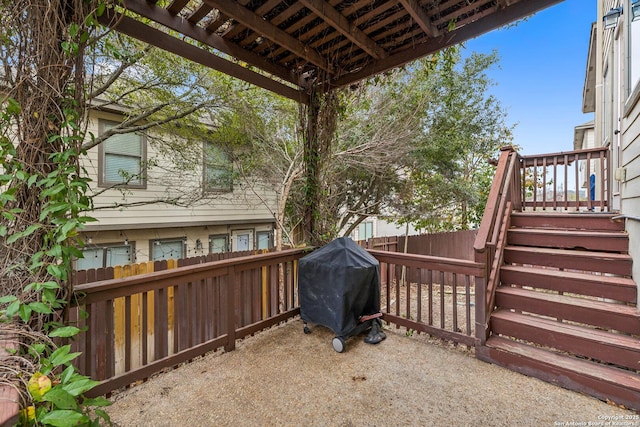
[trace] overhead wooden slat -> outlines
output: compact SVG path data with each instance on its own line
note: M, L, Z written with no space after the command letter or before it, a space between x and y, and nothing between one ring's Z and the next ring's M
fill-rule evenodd
M377 45L374 41L370 39L357 27L351 25L345 16L344 16L334 8L329 6L327 2L323 0L298 0L335 29L372 56L377 59L385 58L387 56L385 51Z
M209 12L213 10L214 9L210 6L205 4L203 4L191 14L187 18L188 21L194 24L196 24L202 20Z
M286 33L292 34L319 18L312 13L310 13L297 21L290 26L285 29ZM286 50L282 47L271 52L270 56L274 57L283 53ZM319 32L329 27L326 23L322 23L315 27ZM304 43L306 40L305 38L307 34L306 32L297 35L297 38ZM338 4L341 0L329 0L329 4L333 5ZM302 3L296 2L302 7L304 7Z
M165 30L158 25L203 44L193 48L202 50L204 57L217 56L207 46L265 72L262 76L288 88L290 82L298 92L305 84L324 84L329 81L333 87L345 85L417 59L504 25L548 7L563 0L197 0L175 0L164 2L153 0L124 0L124 7L140 16L131 18L140 24L135 30L142 33L142 28ZM148 36L140 37L153 45L163 48L162 42L153 40ZM197 56L194 51L189 48L190 55ZM198 62L210 62L206 59Z
M432 23L428 15L424 11L419 4L417 0L398 0L412 17L418 24L427 35L431 37L435 37L438 35L438 31Z
M431 38L423 43L416 45L411 49L407 49L371 64L364 69L338 78L332 82L332 86L339 87L351 84L372 75L381 73L450 46L460 43L497 28L508 22L513 22L536 11L560 2L561 0L529 0L516 3L505 9L499 10L476 21L471 25L466 25L447 33L444 41L440 38Z
M167 9L170 13L175 15L179 13L187 4L190 0L174 0L167 8ZM155 1L154 4L156 3Z
M287 33L270 23L265 21L259 16L232 0L203 0L208 4L216 8L225 14L240 22L247 27L262 34L266 38L283 46L305 59L309 61L321 69L331 74L333 73L332 67L325 58L316 52L309 49L296 39Z
M143 0L126 0L125 5L127 9L191 38L214 48L231 56L246 62L291 83L297 84L298 82L295 76L283 68L281 68L263 58L241 48L231 43L227 42L219 36L208 32L198 26L186 24L182 18L173 15L163 8L155 6Z
M274 8L274 7L283 0L269 0L254 11L257 15L263 16L264 15ZM236 25L234 28L225 34L225 37L232 38L238 34L246 28L241 25ZM255 33L256 35L253 39L259 37L259 34Z
M100 18L100 22L121 32L144 42L158 46L165 50L210 68L214 69L252 84L304 104L309 104L309 97L305 92L285 85L211 53L205 51L200 48L148 26L127 16L108 10Z

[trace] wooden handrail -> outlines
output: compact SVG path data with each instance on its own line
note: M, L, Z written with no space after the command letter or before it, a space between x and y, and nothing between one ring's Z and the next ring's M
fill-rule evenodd
M474 249L476 253L475 260L483 264L485 271L485 280L480 282L476 292L478 297L476 305L476 335L480 345L484 345L488 332L488 322L493 306L495 290L499 282L499 268L503 258L503 251L510 214L514 206L520 206L520 192L518 187L520 167L519 157L512 147L504 147L502 151L492 185L483 217L474 245Z
M490 242L490 238L493 234L494 227L496 226L498 205L504 188L507 172L508 162L510 158L515 152L512 147L503 147L501 155L499 159L496 171L483 216L474 245L474 249L476 253L483 252L487 249L487 243Z

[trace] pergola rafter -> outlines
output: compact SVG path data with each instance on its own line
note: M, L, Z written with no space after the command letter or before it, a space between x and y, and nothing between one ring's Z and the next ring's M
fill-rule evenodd
M530 15L563 0L276 0L176 0L165 3L153 0L125 0L122 7L118 7L102 18L103 23L146 42L297 101L306 103L314 85L324 90L347 85L407 63Z

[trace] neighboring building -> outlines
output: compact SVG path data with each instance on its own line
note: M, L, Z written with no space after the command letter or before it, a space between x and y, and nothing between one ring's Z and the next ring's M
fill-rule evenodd
M147 135L133 133L113 136L97 147L90 149L82 165L92 180L91 186L94 193L94 211L89 214L98 220L88 224L81 234L86 245L83 250L85 257L76 261L77 270L158 260L186 258L216 252L240 251L272 248L273 244L274 219L265 202L275 206L275 196L256 185L234 182L230 157L225 151L208 141L197 142L191 154L193 161L177 165L173 158ZM123 119L116 111L92 110L88 130L97 136ZM155 134L153 139L172 137ZM174 201L170 203L156 202L159 200Z
M598 0L598 19L592 28L583 98L583 112L594 112L593 137L594 146L605 146L610 148L610 175L613 179L611 185L612 209L619 212L626 217L626 226L630 239L630 253L634 259L633 274L637 282L640 277L640 0ZM580 142L581 147L586 147L585 142Z
M349 236L354 240L366 240L375 237L384 237L405 235L407 233L407 229L405 225L400 225L375 216L370 216L358 225L358 226ZM416 235L420 233L411 225L409 225L408 235Z

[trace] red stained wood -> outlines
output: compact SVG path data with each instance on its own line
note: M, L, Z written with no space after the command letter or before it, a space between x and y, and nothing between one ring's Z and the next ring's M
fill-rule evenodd
M511 215L511 225L514 227L537 228L556 229L585 229L591 231L625 231L624 222L612 221L615 214L601 213L575 212L570 213L552 212L545 213L531 212L513 212Z
M476 348L476 357L480 359L566 388L593 396L602 400L609 400L635 410L640 410L640 377L635 373L603 365L599 365L572 357L565 356L498 337L491 337L487 342L487 346Z
M632 334L640 335L640 316L636 308L628 305L586 299L529 290L519 288L501 287L496 291L496 305L499 307L532 313L616 330Z
M610 299L624 302L635 303L637 299L637 286L633 280L624 277L597 275L524 266L514 266L508 265L501 268L500 276L502 285L510 285L529 286L537 288Z
M578 230L571 230L531 229L519 228L509 230L507 237L507 241L509 245L531 246L572 249L577 248L599 251L620 252L628 252L628 236L626 233L612 232L593 232Z
M550 267L612 274L630 277L632 273L632 259L630 255L617 253L560 249L517 246L509 246L505 248L504 257L505 264L520 264L544 266Z
M504 335L532 342L537 344L588 357L634 370L640 370L640 340L630 336L546 319L500 309L491 316L491 329L494 334Z

